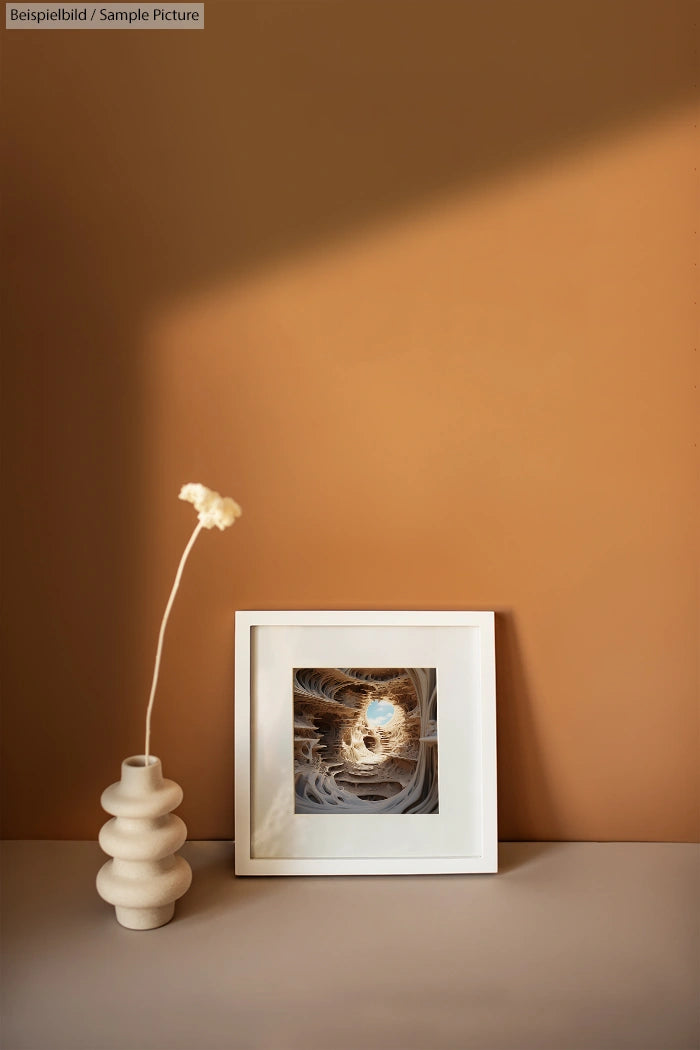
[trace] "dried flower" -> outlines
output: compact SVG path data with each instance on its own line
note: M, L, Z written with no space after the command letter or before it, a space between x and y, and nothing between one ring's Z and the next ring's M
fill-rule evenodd
M186 546L180 561L174 582L161 624L158 640L154 670L146 718L145 753L145 763L149 764L150 729L151 717L158 679L165 629L187 558L202 528L210 529L216 526L222 531L231 525L242 513L240 506L231 498L222 496L217 492L197 483L189 483L181 487L179 498L193 504L198 512L198 522Z
M240 506L232 499L228 497L223 497L217 492L197 483L189 483L181 487L179 499L192 503L198 512L198 518L203 527L210 529L215 526L222 530L232 525L242 512Z

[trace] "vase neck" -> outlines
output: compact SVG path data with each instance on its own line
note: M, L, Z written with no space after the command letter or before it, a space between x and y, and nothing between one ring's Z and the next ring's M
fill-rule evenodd
M121 773L121 783L124 790L129 791L141 792L145 790L153 790L160 786L163 781L161 760L153 755L149 756L147 766L144 754L128 757L122 762Z

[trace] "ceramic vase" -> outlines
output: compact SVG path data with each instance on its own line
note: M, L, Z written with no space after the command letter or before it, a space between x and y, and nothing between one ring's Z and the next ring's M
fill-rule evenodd
M187 831L184 822L171 812L182 802L183 792L179 785L163 777L161 763L157 757L140 755L127 758L121 765L121 780L107 788L101 796L101 805L112 817L101 829L98 840L102 849L113 858L104 864L97 875L97 889L100 896L115 907L117 921L126 928L140 930L157 928L169 922L174 913L175 901L185 893L191 884L192 874L189 864L175 853L185 842Z

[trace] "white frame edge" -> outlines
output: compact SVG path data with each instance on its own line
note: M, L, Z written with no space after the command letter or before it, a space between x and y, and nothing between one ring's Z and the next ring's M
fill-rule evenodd
M498 866L496 734L495 616L493 611L430 611L242 610L235 613L235 693L234 716L235 740L235 874L239 876L262 875L354 875L496 873ZM251 722L252 683L251 678L252 631L259 626L415 626L478 627L480 638L480 677L481 749L483 765L482 808L483 847L480 855L467 857L303 858L258 859L251 856L251 740L254 727Z

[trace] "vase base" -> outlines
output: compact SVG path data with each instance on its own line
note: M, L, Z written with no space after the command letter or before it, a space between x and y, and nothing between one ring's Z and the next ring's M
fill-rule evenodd
M125 928L135 930L149 930L165 925L171 920L174 914L175 904L171 903L158 907L150 907L138 908L118 906L115 909L117 921Z

